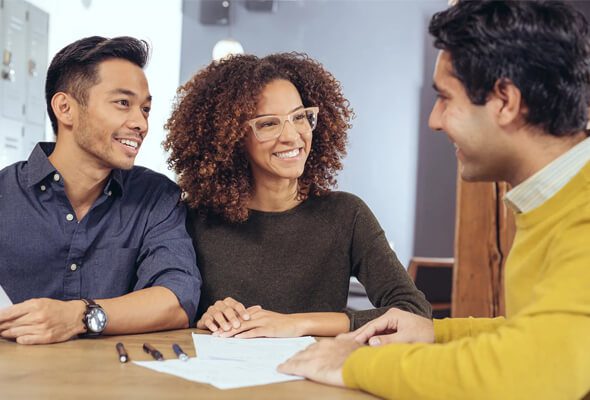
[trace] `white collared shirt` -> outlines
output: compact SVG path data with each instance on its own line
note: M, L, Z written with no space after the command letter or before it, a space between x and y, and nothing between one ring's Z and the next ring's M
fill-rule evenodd
M511 190L505 195L504 200L505 204L516 212L521 213L529 212L542 204L553 196L569 182L586 164L590 159L590 137L582 141L518 185Z

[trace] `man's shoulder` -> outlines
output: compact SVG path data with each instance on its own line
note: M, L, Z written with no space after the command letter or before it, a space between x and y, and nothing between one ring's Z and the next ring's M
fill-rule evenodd
M121 170L122 182L124 189L130 189L136 192L147 193L151 193L156 192L161 194L166 193L177 195L180 190L177 184L169 178L163 174L142 166L134 166L131 170Z
M18 181L19 177L22 173L27 164L27 161L20 161L4 167L0 171L0 185L5 185L9 183L14 183Z

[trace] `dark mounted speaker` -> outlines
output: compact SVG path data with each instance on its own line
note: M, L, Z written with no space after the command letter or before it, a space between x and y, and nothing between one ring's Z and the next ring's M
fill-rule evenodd
M229 20L230 7L231 3L230 0L202 0L201 4L199 20L202 24L207 25L229 25Z
M277 1L273 0L246 0L245 3L246 9L251 11L264 12L272 12L276 11L277 7Z

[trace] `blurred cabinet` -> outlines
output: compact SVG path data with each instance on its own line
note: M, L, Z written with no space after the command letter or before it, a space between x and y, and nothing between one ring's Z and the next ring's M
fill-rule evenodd
M35 143L44 139L45 128L45 110L44 87L48 56L48 37L49 15L40 9L22 0L0 0L0 50L1 54L0 75L0 168L27 158Z
M445 318L451 316L452 304L453 271L454 263L454 258L441 258L413 257L410 262L408 269L408 273L414 282L417 288L422 291L432 307L432 314L433 318Z

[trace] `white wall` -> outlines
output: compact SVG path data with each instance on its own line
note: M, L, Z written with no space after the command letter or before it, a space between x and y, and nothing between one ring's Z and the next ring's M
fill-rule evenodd
M431 87L435 53L427 32L428 22L434 12L446 8L447 0L312 0L278 1L277 11L273 13L248 11L242 2L232 3L232 17L231 36L240 41L247 53L263 56L273 52L302 51L321 62L342 84L344 94L350 101L356 115L349 137L348 155L344 161L344 170L338 175L339 189L359 195L373 211L405 266L413 255L447 257L452 255L452 242L456 163L452 147L442 135L434 135L425 124L436 95ZM186 81L198 70L210 62L211 50L217 41L229 35L228 27L200 24L200 1L185 0L181 73L181 81ZM436 145L427 156L440 160L436 169L429 169L422 174L425 182L438 181L437 170L451 171L442 192L432 192L429 185L419 193L423 197L438 200L419 230L420 253L414 253L419 156L419 136ZM430 252L431 243L442 243ZM440 224L440 229L431 228L433 223ZM438 236L429 235L441 231Z
M149 133L139 153L136 164L145 166L172 177L173 173L167 169L166 156L160 145L166 135L162 127L170 113L172 101L179 83L182 19L182 9L181 0L154 1L150 0L27 0L31 3L49 13L49 60L64 46L80 38L96 35L108 37L121 36L131 36L148 41L152 47L152 55L146 71L153 100ZM53 140L53 134L48 123L46 133L47 140Z

